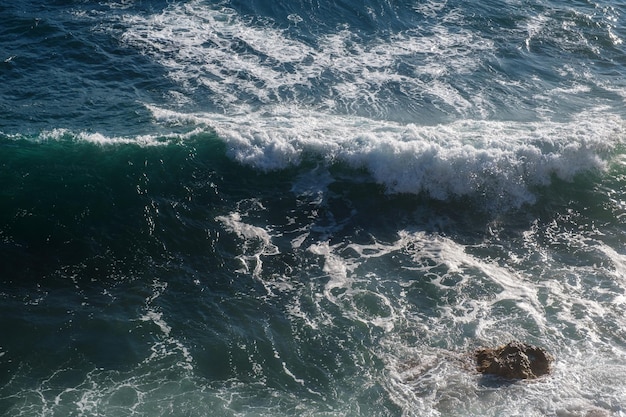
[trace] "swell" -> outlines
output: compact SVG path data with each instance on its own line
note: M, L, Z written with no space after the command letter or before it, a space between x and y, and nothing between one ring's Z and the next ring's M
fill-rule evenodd
M177 237L167 232L167 225L189 228L197 221L198 212L212 206L214 201L219 201L212 178L232 164L225 158L222 145L210 135L200 135L193 144L159 142L159 146L146 146L141 143L113 142L107 144L86 141L66 132L62 137L52 140L15 138L0 140L1 158L0 240L3 246L2 257L3 282L15 283L36 281L66 267L79 267L88 263L100 264L107 257L113 266L122 265L129 271L140 270L153 259L164 257L164 242L175 243ZM181 206L177 217L173 215L173 207ZM199 231L188 236L190 241L197 237ZM133 246L136 250L128 252Z

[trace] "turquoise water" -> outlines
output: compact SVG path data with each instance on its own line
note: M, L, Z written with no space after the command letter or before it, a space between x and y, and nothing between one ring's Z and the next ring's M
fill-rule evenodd
M624 111L626 64L624 2L525 2L389 1L346 2L184 1L148 2L119 0L0 3L0 310L0 416L553 416L626 415L626 275ZM478 346L503 344L514 338L542 346L557 358L551 375L534 382L505 383L476 374L470 355Z

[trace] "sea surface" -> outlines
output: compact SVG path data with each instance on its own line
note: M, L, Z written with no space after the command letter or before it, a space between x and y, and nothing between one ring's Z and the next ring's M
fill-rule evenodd
M626 415L626 0L166 0L0 0L0 415L12 417L163 416L440 416L601 417ZM472 357L475 348L505 344L515 339L543 347L556 358L550 375L533 381L509 382L477 374Z

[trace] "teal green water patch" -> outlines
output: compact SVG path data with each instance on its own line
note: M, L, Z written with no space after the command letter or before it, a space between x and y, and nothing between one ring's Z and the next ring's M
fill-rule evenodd
M93 144L67 137L39 142L24 140L4 140L2 146L2 234L6 245L11 247L15 255L7 257L14 271L24 271L30 268L59 268L71 258L76 263L92 256L135 257L159 250L154 238L158 205L164 206L164 218L168 216L165 206L180 201L190 213L194 207L208 208L216 198L215 184L212 180L223 156L223 146L209 136L203 136L190 143L178 142L146 148L137 144ZM138 253L129 253L128 247L135 247ZM6 273L4 279L11 279Z

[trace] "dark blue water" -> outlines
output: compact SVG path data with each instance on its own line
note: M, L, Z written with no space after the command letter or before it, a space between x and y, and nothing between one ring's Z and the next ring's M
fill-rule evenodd
M626 3L619 1L571 2L347 1L64 1L0 3L0 416L626 416L626 202L625 111L626 89ZM535 382L506 384L476 374L470 353L479 346L503 344L514 338L542 346L557 358L550 375Z

